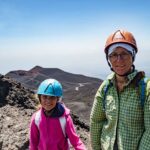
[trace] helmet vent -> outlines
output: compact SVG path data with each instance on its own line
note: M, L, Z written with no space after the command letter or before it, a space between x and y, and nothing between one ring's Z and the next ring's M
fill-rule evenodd
M117 30L114 34L112 38L112 40L123 39L125 39L124 35L122 34L120 30Z
M54 94L55 94L55 91L53 86L52 83L49 83L44 92L46 93L49 87L50 86L51 86Z

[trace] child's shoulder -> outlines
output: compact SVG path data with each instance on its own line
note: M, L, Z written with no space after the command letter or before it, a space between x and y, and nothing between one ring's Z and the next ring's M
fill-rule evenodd
M41 114L42 108L40 108L36 110L32 115L32 119L34 119L37 114Z

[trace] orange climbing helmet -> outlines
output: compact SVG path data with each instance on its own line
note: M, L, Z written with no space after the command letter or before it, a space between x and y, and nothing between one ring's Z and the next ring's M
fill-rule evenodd
M132 34L132 33L129 32L124 30L118 30L112 34L107 38L104 51L105 51L106 55L108 52L108 48L112 45L116 43L125 43L130 45L134 47L132 48L135 48L136 54L138 50L135 38L134 37Z

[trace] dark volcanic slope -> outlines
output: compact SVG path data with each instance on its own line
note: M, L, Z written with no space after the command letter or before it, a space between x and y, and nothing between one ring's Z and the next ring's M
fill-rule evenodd
M0 149L5 150L15 150L20 149L18 150L23 150L28 147L29 142L28 141L28 128L30 119L32 114L35 110L35 107L37 103L37 101L34 97L34 92L25 88L19 83L15 82L10 79L5 77L5 76L0 75Z
M29 141L29 125L32 113L36 111L35 107L38 103L37 99L36 99L33 91L23 87L20 83L16 82L11 79L4 76L0 75L0 149L5 150L26 150L28 149ZM81 138L89 150L91 149L89 143L89 126L84 123L76 114L72 114L72 117L74 122L76 126L76 129Z
M6 74L6 76L10 77L22 83L25 87L30 88L36 91L37 88L40 83L45 79L50 78L54 78L61 82L64 90L64 99L63 99L65 103L74 113L78 112L78 114L81 118L85 120L85 122L89 123L89 118L90 112L93 102L94 96L98 88L102 81L102 80L95 78L89 77L82 75L69 73L59 69L55 68L43 68L39 66L37 66L31 69L32 70L26 71L22 70L12 71Z

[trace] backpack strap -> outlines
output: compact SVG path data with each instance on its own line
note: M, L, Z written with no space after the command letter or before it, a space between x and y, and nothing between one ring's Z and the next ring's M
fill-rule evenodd
M148 80L149 79L145 77L145 73L142 71L140 72L137 73L137 74L134 78L131 83L133 86L134 87L137 89L137 92L140 98L139 98L142 108L144 108L145 99L146 93L146 85Z
M61 116L63 117L59 117L60 124L64 135L66 138L66 129L65 131L66 125L66 120L65 116Z
M40 109L37 113L36 111L35 118L35 123L39 130L39 126L41 119L41 111Z
M103 89L104 93L103 104L103 109L105 112L106 106L106 97L108 90L111 85L110 81L108 80L106 80L106 83Z
M140 94L141 105L143 109L144 107L145 100L146 94L146 84L148 80L149 79L145 77L139 81L140 91L141 89Z
M68 150L70 150L70 146L71 144L69 139L66 134L66 117L65 116L61 116L60 118L59 116L59 119L63 133L65 138L67 139L68 143Z

